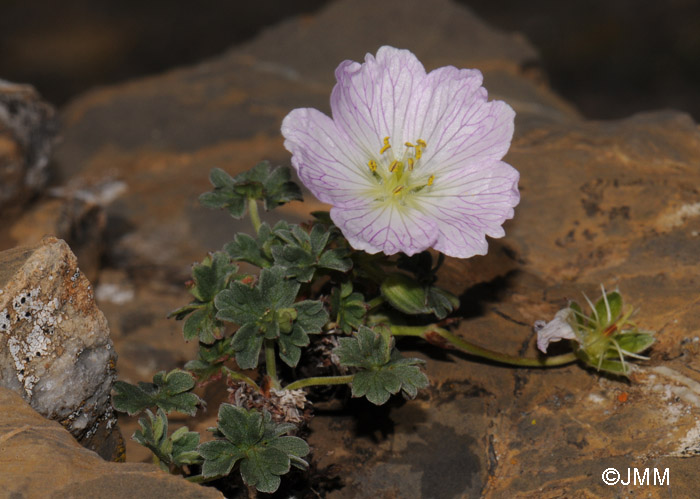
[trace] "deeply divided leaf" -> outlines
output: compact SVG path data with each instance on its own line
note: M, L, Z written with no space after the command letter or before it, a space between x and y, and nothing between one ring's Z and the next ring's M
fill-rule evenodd
M357 292L353 292L353 287L351 282L343 282L340 288L333 288L331 292L330 301L331 313L337 323L337 327L347 334L354 330L357 330L363 323L368 307L365 303L363 295Z
M254 410L248 410L223 403L219 411L219 417L217 429L220 439L200 444L199 451L204 459L202 470L203 476L208 478L227 475L237 463L244 482L262 492L273 493L279 488L280 476L286 474L292 465L303 468L309 465L302 459L309 451L308 445L302 440L296 437L282 436L296 427L294 425L273 423L268 412L260 413Z
M300 188L291 179L291 174L289 168L283 167L272 168L266 160L254 166L251 170L242 173L233 178L221 169L215 168L210 172L210 181L214 187L213 191L200 195L200 202L206 207L214 209L226 209L234 218L241 218L245 213L249 200L262 201L266 210L270 210L289 201L302 199Z
M227 287L232 280L239 278L236 274L238 267L233 263L228 255L222 252L217 252L205 258L200 264L193 265L193 279L190 291L196 299L188 305L172 312L169 316L181 320L187 317L183 329L183 333L186 340L197 339L202 342L209 344L222 337L223 323L216 318L216 309L214 301L216 295Z
M114 387L115 394L112 399L115 409L132 415L140 412L150 407L156 406L168 413L176 411L193 416L197 410L197 406L202 403L201 399L191 392L195 384L194 379L190 373L176 369L168 373L161 371L155 375L152 383L139 382L138 386L132 385L122 381L115 382Z
M342 365L363 368L354 375L351 387L353 396L357 397L366 396L369 401L378 405L385 403L391 395L398 393L401 389L407 397L414 397L419 389L428 385L427 377L421 372L418 366L422 361L418 359L403 358L399 352L393 347L393 341L387 340L386 336L375 332L368 328L363 327L351 338L339 338L339 346L333 351L339 358Z

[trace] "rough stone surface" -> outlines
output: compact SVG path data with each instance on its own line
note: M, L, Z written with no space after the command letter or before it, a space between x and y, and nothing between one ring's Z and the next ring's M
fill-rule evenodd
M59 421L78 439L84 443L92 443L96 432L107 436L116 423L109 398L115 375L116 354L109 336L109 330L104 315L95 305L92 287L89 282L81 273L75 257L65 242L51 237L44 239L40 245L32 247L20 247L0 253L0 370L0 384L17 392L39 412L48 418Z
M56 176L63 181L77 177L97 181L104 176L124 183L126 187L120 197L106 207L109 241L106 258L115 266L130 269L132 273L157 273L180 282L188 277L189 265L211 249L221 247L238 230L249 230L248 222L234 223L225 213L217 217L198 205L197 196L210 188L208 172L215 165L234 174L248 169L263 158L279 164L289 162L279 130L282 119L292 108L313 106L327 111L335 67L345 58L361 59L384 43L412 49L431 69L443 64L482 68L486 85L494 98L508 97L521 121L547 122L577 119L576 112L544 86L535 51L524 39L489 28L468 11L446 0L433 0L430 7L422 0L399 2L350 1L336 2L318 14L282 24L248 44L192 68L180 69L155 77L93 91L69 104L62 112L63 142L55 149ZM304 217L309 206L293 202L287 213ZM414 14L427 8L436 14L427 17ZM395 20L390 28L385 21L390 17Z
M89 191L82 189L55 188L50 190L50 196L46 196L34 203L23 212L11 226L8 236L19 246L29 246L38 244L44 236L49 235L66 241L78 259L82 273L91 281L96 281L104 252L105 242L106 215L101 202L92 198Z
M55 152L62 181L110 179L123 182L127 189L104 207L107 218L107 268L100 271L99 304L108 315L120 359L120 376L127 381L148 380L156 370L175 368L193 355L196 345L182 343L181 324L165 320L166 313L190 300L181 283L188 278L189 264L249 227L198 207L196 197L208 188L207 173L215 165L237 174L263 159L289 164L278 129L283 116L294 107L317 107L326 111L335 67L344 57L359 60L385 43L412 49L429 69L446 64L483 69L490 96L508 101L517 111L515 139L506 160L521 171L521 202L503 240L491 241L489 254L464 261L446 259L441 283L462 297L461 322L456 332L484 346L515 355L536 356L533 321L550 318L571 299L598 295L601 282L609 289L618 286L626 301L639 309L636 319L640 327L657 331L658 342L628 382L607 378L575 365L551 370L511 369L406 340L400 345L408 354L425 357L432 386L413 401L396 400L381 409L356 400L344 407L318 405L310 439L317 469L342 485L328 497L611 497L693 497L700 450L700 379L698 321L700 222L700 129L686 114L671 111L641 114L613 122L585 122L545 86L536 55L525 40L489 29L466 10L448 2L340 0L314 16L289 21L214 60L158 76L91 92L62 110L65 140ZM605 486L600 474L606 469L670 469L670 486ZM202 432L212 425L222 393L207 389L210 410L187 425ZM288 205L279 215L299 219L322 206L312 201ZM139 446L127 442L129 461L149 458ZM133 432L135 420L123 419L125 433Z
M0 489L3 497L24 498L157 498L219 498L223 496L214 489L192 484L181 478L163 472L153 465L130 463L112 463L104 461L95 453L80 446L64 428L56 422L45 419L35 411L17 394L10 390L0 387L0 448Z
M44 187L48 179L48 164L56 128L55 111L51 105L43 101L33 87L0 80L0 208L5 214L17 212L19 207Z

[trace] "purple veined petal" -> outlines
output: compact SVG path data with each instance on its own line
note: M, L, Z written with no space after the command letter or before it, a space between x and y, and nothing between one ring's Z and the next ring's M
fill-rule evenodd
M501 160L507 151L513 136L514 112L507 104L497 101L488 102L480 71L444 67L426 74L422 65L411 52L382 46L375 57L368 53L363 64L345 60L336 71L337 83L331 95L332 119L317 111L306 109L292 111L281 126L286 148L292 153L292 162L302 181L320 200L333 205L330 215L353 247L373 253L381 251L391 255L401 251L410 255L431 247L451 256L464 258L488 252L486 237L504 236L503 222L512 217L519 199L517 171Z
M296 169L300 179L319 200L331 204L342 204L356 200L359 193L367 189L368 182L365 157L361 151L349 146L347 137L338 131L333 121L326 115L315 109L304 108L292 110L282 122L282 133L285 138L284 146L292 153L292 164Z
M549 343L559 341L563 339L568 339L577 340L576 334L569 321L573 312L568 307L556 313L554 319L546 324L542 321L535 322L535 329L537 333L537 345L539 350L546 354Z
M424 212L437 221L439 236L434 248L450 256L462 258L486 254L488 246L485 236L499 238L505 235L502 225L505 220L512 218L520 197L517 188L519 172L506 163L497 161L478 169L474 168L463 172L453 172L436 180L432 190L420 197L420 204Z
M403 131L416 89L426 76L424 67L410 51L384 46L378 50L376 57L367 54L364 65L349 61L342 62L336 71L337 83L332 91L331 100L332 116L338 127L354 140L356 147L364 150L368 157L374 157L382 146L384 137L390 137L393 147L397 148L399 156L403 153Z
M351 209L334 207L330 210L330 215L335 225L339 227L348 241L354 248L362 250L372 254L380 252L390 255L400 252L410 255L426 250L434 244L437 237L437 228L434 220L415 210L409 209L398 209L391 206L383 206L370 202L366 202Z
M416 105L412 110L406 129L412 135L420 136L429 145L425 148L422 166L431 172L445 172L460 167L469 162L482 162L486 160L500 160L509 148L514 128L514 111L506 103L499 101L487 102L487 91L481 86L482 76L479 71L444 67L429 73L417 91Z

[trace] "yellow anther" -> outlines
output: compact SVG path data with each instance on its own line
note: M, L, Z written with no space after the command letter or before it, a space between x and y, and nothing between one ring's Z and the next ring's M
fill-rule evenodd
M391 147L390 143L389 142L389 138L388 136L383 139L383 146L380 150L380 154L382 154Z
M416 149L415 155L415 159L420 159L422 156L422 146L417 146Z
M394 188L393 193L394 195L398 195L404 188L404 187L405 186L401 185Z
M370 160L368 163L368 165L371 171L374 172L377 170L377 162L374 160Z
M414 167L414 159L412 158L407 158L408 165L409 169L409 171L412 171Z
M428 180L427 182L427 186L431 186L433 184L435 177L435 175L431 175Z
M405 146L408 147L415 147L415 145L409 142L405 142Z
M427 148L427 144L424 140L420 139L418 139L417 142L418 145L423 148Z
M397 160L394 160L389 166L389 171L392 173L399 169L403 167L403 163Z

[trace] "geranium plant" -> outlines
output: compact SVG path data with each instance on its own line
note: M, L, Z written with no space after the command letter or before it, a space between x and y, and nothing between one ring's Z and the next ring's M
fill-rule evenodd
M182 369L155 375L153 383L115 384L114 407L133 415L145 411L134 439L151 449L160 466L199 482L222 478L237 470L251 491L274 492L291 467L305 468L309 446L295 434L311 417L308 388L326 385L349 385L352 395L379 405L398 393L410 399L429 384L420 359L404 357L397 347L396 337L416 336L498 362L522 366L556 366L580 360L597 368L627 374L623 356L635 356L654 340L631 326L618 294L605 294L588 317L574 303L540 331L540 348L562 337L575 340L573 352L554 357L516 358L471 344L448 330L446 317L459 307L459 298L435 285L444 256L466 258L488 252L487 237L504 237L503 222L512 217L519 199L517 170L501 160L509 148L514 126L514 111L502 101L488 101L480 71L444 67L428 73L411 52L384 46L362 63L344 61L336 71L337 83L331 95L332 117L313 109L294 109L282 122L282 132L299 180L320 200L331 205L330 212L315 212L311 221L298 225L281 221L272 226L259 220L259 204L268 210L302 197L289 169L262 162L248 172L232 177L218 168L210 173L213 190L199 197L205 207L227 210L235 219L249 215L254 233L234 235L232 241L194 266L190 286L192 301L170 315L184 322L184 339L199 342L199 355ZM176 411L192 415L203 403L192 391L195 385L224 379L231 396L219 409L214 439L200 444L199 435L184 427L168 435L167 412ZM261 269L252 274L239 270L242 261Z

